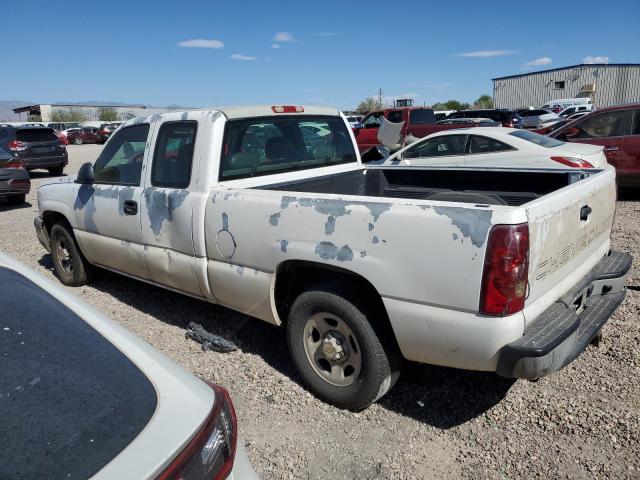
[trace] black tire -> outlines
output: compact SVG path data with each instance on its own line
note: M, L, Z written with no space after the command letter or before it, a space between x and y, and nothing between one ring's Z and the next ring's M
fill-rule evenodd
M54 269L56 275L63 284L69 286L82 286L88 284L93 275L94 268L85 258L81 252L74 237L71 229L66 222L58 222L52 228L50 234L50 242L52 261Z
M14 195L7 197L7 200L9 204L14 205L22 205L26 200L26 195L22 194L23 195Z
M396 344L389 335L380 335L385 329L382 324L387 318L380 318L382 312L377 313L365 307L365 303L358 301L358 295L346 287L330 285L320 285L311 288L299 295L293 303L287 322L287 336L290 353L299 373L310 388L320 398L339 407L357 411L364 409L384 396L394 385L400 374L402 363L402 357ZM312 364L305 348L305 339L310 336L305 334L305 325L313 315L326 312L340 318L352 331L360 350L360 370L351 385L337 386L324 379Z
M56 167L48 168L48 171L51 176L62 176L63 174L64 166L60 166Z
M83 141L80 137L76 137L74 140L74 144L76 145L80 145L84 142Z

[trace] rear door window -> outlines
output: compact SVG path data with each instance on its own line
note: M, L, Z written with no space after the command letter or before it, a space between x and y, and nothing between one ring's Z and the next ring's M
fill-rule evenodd
M403 158L415 158L438 157L460 155L464 154L466 135L442 135L420 142L406 150L403 154Z
M401 110L397 110L393 111L389 111L387 118L390 122L395 123L399 123L403 122L403 111Z
M492 138L476 135L470 136L469 149L469 154L493 153L514 150L515 148L507 144Z
M345 124L340 117L288 116L274 118L262 118L230 120L225 129L224 147L219 180L226 180L281 173L301 169L313 168L346 163L357 163L354 147Z
M629 134L631 129L632 110L618 110L603 113L588 117L576 127L579 132L572 138L604 138L609 137L624 136Z
M415 125L433 124L437 121L433 110L429 109L417 109L412 111L411 109L409 117L410 118L409 123Z
M124 128L115 133L98 158L94 166L95 182L107 184L136 186L140 186L142 164L146 142L149 130L149 124L142 124Z
M54 141L58 139L53 130L49 128L30 128L28 129L23 129L17 130L16 135L16 140L27 143L33 142Z
M162 125L159 132L153 159L151 174L151 186L170 188L187 188L190 182L193 156L197 127L197 121L178 121L174 122L167 122Z

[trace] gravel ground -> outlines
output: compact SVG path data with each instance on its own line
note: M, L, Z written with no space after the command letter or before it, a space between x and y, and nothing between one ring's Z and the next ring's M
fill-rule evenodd
M424 478L428 479L537 478L640 478L640 359L639 348L640 272L634 265L627 298L604 330L604 340L599 348L591 347L563 371L534 383L523 381L513 382L488 374L410 364L394 389L384 400L357 415L323 404L304 389L288 357L284 331L237 313L106 272L91 286L71 290L200 377L220 383L230 391L237 410L240 433L255 469L263 479L302 478ZM48 175L32 171L33 188L25 207L10 207L0 199L0 248L52 279L51 262L34 235L32 221L37 212L36 188ZM614 248L629 251L640 260L640 197L619 200L613 239ZM203 353L197 344L184 338L184 327L193 320L237 343L239 350L231 354ZM83 162L95 159L101 147L93 145L69 146L70 164L67 171L74 174Z

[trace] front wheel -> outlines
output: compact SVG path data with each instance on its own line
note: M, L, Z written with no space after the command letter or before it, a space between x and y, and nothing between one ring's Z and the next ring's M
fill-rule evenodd
M385 395L395 383L399 375L402 360L396 345L390 340L379 337L371 323L381 322L373 312L363 307L347 289L325 285L311 288L298 296L292 305L287 324L288 345L294 362L300 374L312 390L321 398L337 406L353 410L362 410Z
M84 142L83 141L81 138L77 137L74 140L74 144L76 145L80 145Z
M54 269L56 275L63 284L69 286L81 286L85 285L90 281L93 272L93 268L83 256L70 229L65 223L59 222L52 227L50 234L50 246Z

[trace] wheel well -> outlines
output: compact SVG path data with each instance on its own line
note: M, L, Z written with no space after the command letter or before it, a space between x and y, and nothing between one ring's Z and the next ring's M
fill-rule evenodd
M47 211L42 213L42 219L48 234L50 234L52 228L57 222L62 221L70 227L70 224L66 217L62 214L58 212L51 211Z
M395 337L382 298L374 286L366 279L360 275L346 269L325 264L305 261L286 261L280 265L276 273L275 290L274 294L276 307L279 317L285 323L291 306L298 295L312 286L324 283L340 283L345 285L375 312L381 312L377 317L379 325L372 325L376 330L381 329L385 335L389 335L395 341Z

